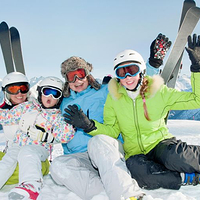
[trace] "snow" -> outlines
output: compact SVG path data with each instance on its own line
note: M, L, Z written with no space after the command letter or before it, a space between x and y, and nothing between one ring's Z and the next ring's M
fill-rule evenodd
M182 186L180 190L170 190L164 189L150 190L143 190L146 194L143 200L196 200L200 200L200 185L195 186ZM168 120L168 127L171 133L179 139L186 142L190 144L200 145L200 121L184 120ZM82 200L77 195L67 189L66 187L57 185L52 179L50 175L44 176L44 186L39 196L39 200ZM12 188L16 185L12 185L8 186L4 186L0 191L0 200L7 200L7 195L11 188ZM54 158L57 156L62 155L62 147L58 143L55 147L52 157ZM4 148L5 143L4 136L3 132L1 130L0 135L0 151ZM108 200L107 196L103 193L95 196L92 200Z

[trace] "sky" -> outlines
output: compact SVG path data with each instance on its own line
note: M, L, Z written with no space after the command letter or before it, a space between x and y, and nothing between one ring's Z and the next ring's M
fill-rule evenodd
M169 37L172 43L175 41L178 29L183 4L183 0L155 0L151 1L147 0L97 0L38 0L12 0L6 1L0 0L1 7L0 18L0 22L5 21L10 27L15 26L20 32L23 57L27 76L28 78L53 75L62 78L60 71L60 66L63 61L72 56L79 56L83 58L88 62L93 64L93 69L92 73L97 79L109 74L114 75L113 68L113 60L116 54L126 49L132 49L138 51L143 57L146 62L150 54L150 44L157 36L160 33L164 34ZM185 51L183 61L183 68L182 73L186 74L190 74L189 70L190 62ZM1 80L6 74L5 66L1 49L0 51L0 58ZM194 32L200 35L200 22L196 27ZM200 6L200 2L196 2L197 6Z

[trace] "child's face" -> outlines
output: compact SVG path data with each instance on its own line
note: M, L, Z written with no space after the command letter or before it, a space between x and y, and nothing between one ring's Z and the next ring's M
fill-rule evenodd
M10 100L13 105L17 105L26 101L27 97L27 93L23 94L20 92L17 94L10 94Z
M54 106L58 103L59 99L55 99L51 96L53 95L46 96L42 95L41 97L42 103L46 108L49 108Z
M120 83L125 87L130 90L136 89L135 88L137 85L140 78L139 72L136 76L126 76L126 78L122 79L120 79ZM127 62L121 65L120 66L126 65L131 63L132 62Z
M128 76L124 79L120 79L120 83L127 88L127 89L132 90L136 87L140 78L139 74L135 76L134 77Z
M85 78L80 80L81 79L76 78L75 82L71 83L69 83L70 89L71 89L76 92L80 92L84 90L88 87L89 84L86 76Z

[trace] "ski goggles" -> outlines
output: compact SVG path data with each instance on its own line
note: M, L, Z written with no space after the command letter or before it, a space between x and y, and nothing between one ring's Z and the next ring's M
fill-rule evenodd
M5 91L10 94L14 95L19 93L19 92L23 94L27 93L29 90L29 83L24 83L26 84L19 83L21 84L14 84L6 86Z
M76 80L77 77L79 80L85 79L84 78L89 75L89 72L86 70L82 68L80 68L74 71L71 71L66 74L67 81L70 83L74 83Z
M131 63L133 64L122 65L124 66L118 66L115 71L116 77L120 79L124 79L128 76L134 77L135 76L140 72L140 68L139 64Z
M54 99L58 99L61 98L62 94L62 91L59 90L54 88L48 87L44 87L41 89L41 93L45 96L47 97L51 95Z

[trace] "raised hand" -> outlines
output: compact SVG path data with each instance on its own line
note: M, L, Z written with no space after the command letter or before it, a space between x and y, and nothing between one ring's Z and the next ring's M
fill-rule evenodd
M160 67L162 65L163 61L164 58L171 45L171 41L169 41L168 37L167 37L164 35L160 33L157 37L152 43L150 47L150 56L149 61L150 65L156 68Z
M196 34L193 34L193 38L190 36L188 36L188 47L186 47L186 51L187 51L192 64L190 68L191 72L200 72L200 36L199 34L198 38Z

